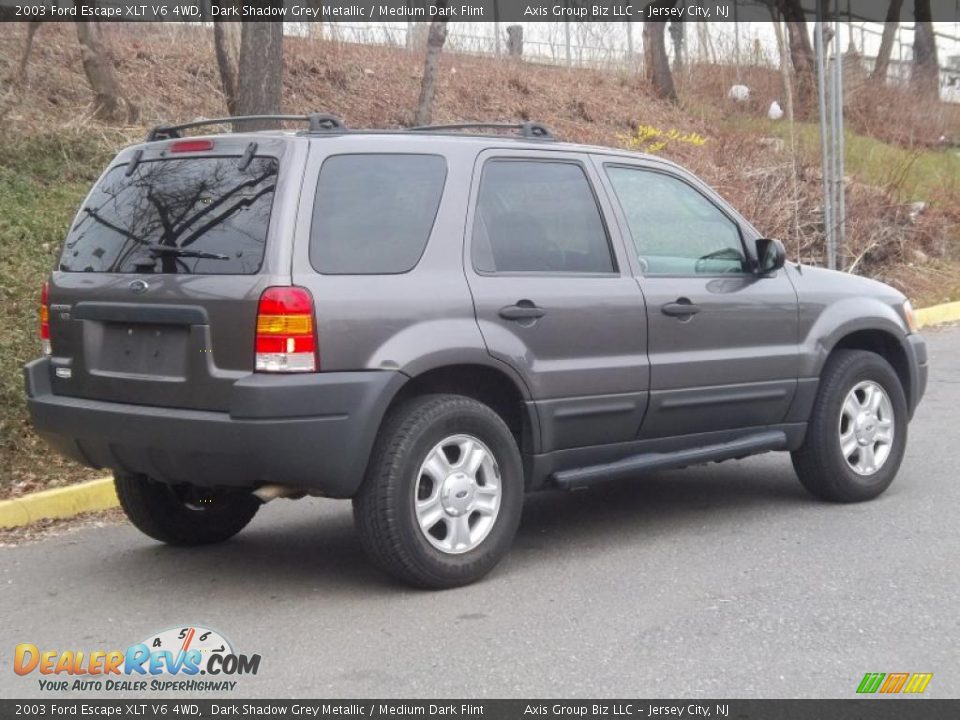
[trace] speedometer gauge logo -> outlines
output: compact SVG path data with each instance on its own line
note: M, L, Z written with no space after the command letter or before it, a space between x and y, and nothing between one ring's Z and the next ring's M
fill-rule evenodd
M233 645L218 631L198 626L170 628L147 637L143 642L152 652L158 652L167 651L172 653L174 657L193 651L197 651L202 655L199 663L200 675L212 670L215 675L217 670L209 666L215 655L221 657L234 656Z

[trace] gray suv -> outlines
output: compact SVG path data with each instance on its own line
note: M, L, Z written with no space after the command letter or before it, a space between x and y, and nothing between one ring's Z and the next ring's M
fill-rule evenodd
M223 541L242 530L265 500L309 495L352 499L360 539L374 561L403 581L432 589L462 585L485 575L506 554L519 524L525 490L572 487L770 451L790 451L801 483L817 497L847 503L875 498L891 484L904 455L908 423L926 388L927 353L903 294L870 279L786 263L782 244L765 238L701 180L664 159L612 149L557 142L542 124L447 126L381 131L350 131L334 116L274 117L308 124L301 132L268 131L182 137L182 131L205 123L154 128L145 143L123 149L91 190L68 233L59 266L44 287L40 329L46 355L25 367L29 409L36 428L58 451L86 465L113 470L120 502L134 526L159 541L186 546Z

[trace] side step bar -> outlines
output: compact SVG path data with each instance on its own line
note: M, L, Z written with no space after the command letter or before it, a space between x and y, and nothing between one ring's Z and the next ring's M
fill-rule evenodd
M768 431L747 436L728 442L665 453L646 453L632 456L613 462L555 472L552 476L553 484L562 489L571 490L588 486L594 482L656 470L673 469L694 465L738 458L763 452L786 449L787 445L786 433L780 431Z

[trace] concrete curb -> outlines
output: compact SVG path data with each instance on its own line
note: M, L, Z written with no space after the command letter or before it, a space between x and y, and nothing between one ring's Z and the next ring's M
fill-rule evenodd
M960 321L960 302L953 302L915 310L915 315L917 322L920 327L927 327L933 325L950 322Z
M109 509L119 505L112 478L104 478L98 480L32 493L21 497L0 501L0 528L9 528L27 525L42 519L67 518L86 512Z
M97 480L35 493L9 500L0 501L0 528L18 527L43 519L72 517L84 512L108 509L118 506L112 478ZM919 327L925 327L960 320L960 302L953 302L916 310L915 314Z

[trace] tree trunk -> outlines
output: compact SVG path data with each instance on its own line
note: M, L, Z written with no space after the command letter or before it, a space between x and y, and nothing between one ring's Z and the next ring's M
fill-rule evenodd
M39 30L41 23L37 21L28 22L27 30L27 34L23 51L20 62L17 77L14 79L17 84L25 83L27 79L27 69L30 57L35 34Z
M682 74L684 66L685 29L683 21L670 21L669 31L673 47L674 59L674 70Z
M429 125L432 119L432 107L435 94L441 54L447 35L447 23L446 19L432 21L429 30L421 89L414 121L415 125ZM435 3L438 8L446 8L447 0L439 0Z
M246 22L242 24L240 53L238 69L239 75L236 109L237 115L252 115L279 114L281 105L283 58L282 48L283 38L283 22ZM276 120L238 123L234 130L248 131L278 127Z
M507 36L507 50L510 57L520 58L523 54L523 27L520 25L511 25L506 28Z
M647 79L652 85L657 97L675 102L677 97L665 45L665 34L666 22L645 20L643 28L643 36L645 67L645 74ZM650 8L654 6L663 8L672 7L677 3L673 1L650 3L645 10L645 16L650 17Z
M890 0L883 31L880 46L871 78L881 82L886 82L889 63L896 34L898 29L903 0Z
M82 47L82 64L86 75L94 94L94 116L100 120L125 122L135 120L138 115L138 108L123 96L119 82L114 71L113 62L109 52L102 39L99 25L94 22L77 22L76 26L79 41Z
M815 83L815 77L814 70L815 66L813 49L808 31L805 12L799 0L776 0L778 7L786 22L791 61L796 79L797 95L798 102L801 106L805 106L812 100Z
M788 55L782 25L779 18L774 18L774 27L779 56L779 66L784 96L785 106L784 108L787 121L792 124L794 120L793 95L791 79L788 64Z
M932 18L930 0L915 0L915 7L914 56L911 77L911 84L918 92L933 98L939 98L939 87L940 83L936 41L932 24Z
M242 25L237 22L214 21L214 34L215 52L223 91L228 111L232 115L237 112L239 62Z

